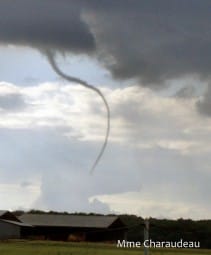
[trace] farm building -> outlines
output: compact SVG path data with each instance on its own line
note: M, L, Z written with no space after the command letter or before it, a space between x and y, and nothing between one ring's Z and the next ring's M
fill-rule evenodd
M9 239L17 239L21 238L21 230L24 228L28 228L31 227L27 224L22 223L18 218L11 213L7 211L1 211L0 209L0 240Z
M31 228L23 228L22 234L22 238L48 239L53 240L85 241L114 241L119 240L126 239L127 228L126 227L119 217L113 216L92 216L72 215L50 214L24 214L18 219L25 224L34 226Z

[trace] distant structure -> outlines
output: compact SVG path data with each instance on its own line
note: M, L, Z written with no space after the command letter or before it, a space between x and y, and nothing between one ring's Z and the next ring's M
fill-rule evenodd
M0 240L9 239L17 239L21 238L21 230L24 228L31 228L31 226L22 222L14 215L8 211L4 211L0 210Z
M72 215L50 214L24 214L18 218L26 224L32 225L34 228L25 228L22 234L25 238L29 237L53 240L86 241L115 241L119 239L124 239L126 236L126 232L127 228L119 218L115 216L92 216Z
M126 225L122 222L120 218L116 216L71 215L55 214L24 214L18 217L7 211L0 211L0 239L11 239L15 238L17 239L21 238L25 239L44 240L80 241L101 242L114 242L118 240L125 240L127 237L127 229Z

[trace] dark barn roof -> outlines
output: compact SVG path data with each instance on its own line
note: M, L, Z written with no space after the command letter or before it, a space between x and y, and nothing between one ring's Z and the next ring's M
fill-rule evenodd
M4 210L0 210L0 217L1 217L7 213L9 211Z
M93 216L85 215L87 216L77 215L70 215L50 214L24 214L18 218L25 223L35 226L66 227L71 227L92 228L107 228L114 224L114 223L120 219L116 216ZM123 222L122 225L124 225Z
M0 210L0 218L1 220L5 220L17 222L20 222L20 220L12 213L8 211L4 210Z
M16 225L22 227L33 227L31 225L24 223L16 221L6 220L0 219L1 222L4 222L10 224Z

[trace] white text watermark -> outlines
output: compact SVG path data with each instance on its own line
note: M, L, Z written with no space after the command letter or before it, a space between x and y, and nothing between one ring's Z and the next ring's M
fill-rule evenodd
M117 242L117 247L120 248L139 248L143 247L148 248L200 248L200 242L196 241L185 241L182 239L181 239L178 241L155 241L151 239L147 240L143 241L145 242L136 241L138 242L133 241L119 240Z

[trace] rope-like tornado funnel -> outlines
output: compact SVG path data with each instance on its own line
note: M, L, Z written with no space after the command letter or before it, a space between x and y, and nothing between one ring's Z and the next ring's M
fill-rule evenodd
M79 83L81 85L96 92L102 99L105 105L105 106L107 113L107 125L105 137L104 142L96 159L91 169L90 168L90 173L93 173L103 154L107 145L110 131L110 109L107 101L105 97L101 91L97 88L92 85L91 85L84 81L75 77L70 76L62 72L59 68L55 61L54 55L51 51L47 51L47 49L45 52L49 61L49 62L54 70L58 75L71 82Z

